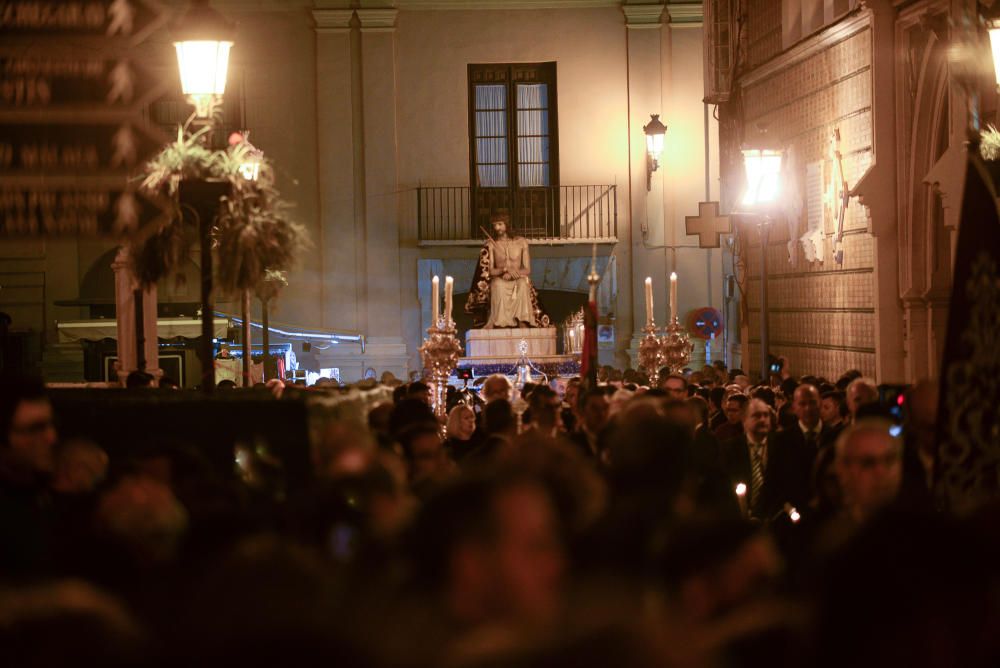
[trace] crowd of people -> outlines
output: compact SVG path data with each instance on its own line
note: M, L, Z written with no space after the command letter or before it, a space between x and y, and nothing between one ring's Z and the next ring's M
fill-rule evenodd
M784 373L757 384L740 370L717 365L686 373L603 370L595 387L578 378L514 388L504 375L489 376L477 391L450 389L446 425L432 411L428 384L397 382L366 408L314 425L308 480L283 480L265 447L238 447L232 470L218 471L192 443L136 433L134 447L112 458L100 443L78 436L64 439L45 386L35 379L3 378L0 388L0 664L14 666L99 665L293 665L510 667L575 666L999 666L1000 505L959 518L935 501L935 384L929 382L906 388L883 388L854 370L835 380Z

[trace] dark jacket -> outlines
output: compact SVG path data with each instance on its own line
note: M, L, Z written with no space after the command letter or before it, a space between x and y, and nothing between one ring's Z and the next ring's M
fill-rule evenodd
M783 509L785 503L789 503L798 508L804 508L809 501L810 493L811 458L804 448L797 448L788 440L773 432L767 436L766 464L763 473L764 482L754 515L767 522ZM751 486L751 466L748 442L745 434L722 444L721 451L723 467L729 477L732 488L741 482Z

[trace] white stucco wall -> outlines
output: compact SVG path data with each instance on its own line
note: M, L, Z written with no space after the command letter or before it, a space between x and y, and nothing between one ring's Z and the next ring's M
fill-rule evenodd
M397 22L399 175L401 189L425 185L469 185L468 63L557 62L560 178L562 184L626 184L628 167L627 140L627 108L625 32L621 12L617 7L579 10L465 11L401 11Z

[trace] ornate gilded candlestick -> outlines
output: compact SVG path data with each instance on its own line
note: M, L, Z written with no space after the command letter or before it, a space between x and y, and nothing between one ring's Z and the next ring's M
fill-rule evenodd
M650 386L655 387L658 382L658 373L664 362L664 352L661 339L657 337L655 323L651 323L642 330L647 334L640 341L638 352L638 360L640 368L644 370L649 378Z
M675 316L672 323L664 329L664 333L660 339L660 347L662 354L663 365L669 367L671 373L680 372L690 361L693 345L688 335Z
M455 323L448 318L447 322L443 319L438 320L435 326L428 328L427 336L419 350L426 371L430 380L432 396L432 406L435 414L443 424L446 413L447 387L448 379L455 368L462 353L462 346L456 335Z

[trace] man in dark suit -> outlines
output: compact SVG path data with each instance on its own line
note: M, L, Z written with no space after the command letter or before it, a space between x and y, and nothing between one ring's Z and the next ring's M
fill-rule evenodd
M838 390L830 390L821 393L820 414L823 425L823 437L820 444L821 448L833 445L840 433L846 425L845 420L849 413L847 409L845 392Z
M581 453L587 458L600 459L599 438L602 431L607 427L610 416L610 403L608 395L604 387L590 388L578 399L579 411L581 418L576 430L569 435L569 440L576 445Z
M808 456L810 468L821 446L826 444L828 435L824 433L824 426L820 418L820 394L815 386L807 384L797 386L793 393L790 408L794 421L775 437L786 443L788 448L794 451L802 451Z
M767 522L780 512L786 503L803 508L809 499L809 481L811 460L803 449L797 449L770 432L771 420L771 410L765 402L759 399L751 399L747 405L743 420L744 434L724 443L721 450L723 465L734 490L741 482L745 487L745 494L741 503L749 516Z

